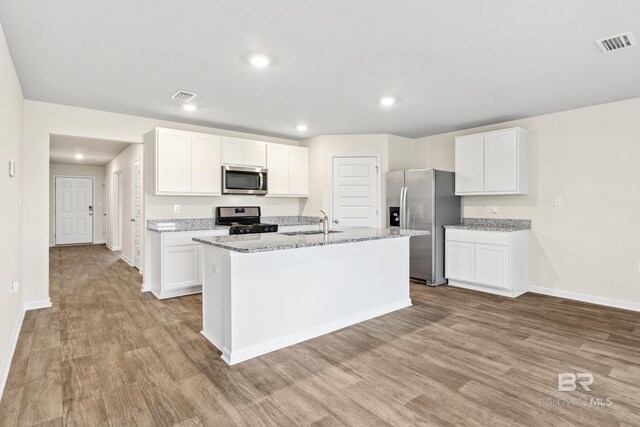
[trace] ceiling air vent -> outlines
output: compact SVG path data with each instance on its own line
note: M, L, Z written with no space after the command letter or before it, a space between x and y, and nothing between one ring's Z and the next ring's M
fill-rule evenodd
M197 95L197 94L185 91L177 91L172 97L172 99L182 102L189 102L194 99Z
M603 53L607 53L635 46L637 45L635 38L631 32L627 32L622 34L617 35L598 40L595 42Z

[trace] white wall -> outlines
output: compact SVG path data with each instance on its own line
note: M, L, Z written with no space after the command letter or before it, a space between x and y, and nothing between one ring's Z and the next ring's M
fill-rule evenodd
M3 241L0 247L0 399L3 391L10 365L12 350L19 331L23 298L22 290L10 297L9 287L12 280L18 280L21 287L23 286L21 265L22 243L21 220L21 207L19 201L21 196L24 171L22 160L23 132L23 97L21 89L6 42L3 31L0 25L0 207L0 217L3 228ZM9 178L7 165L10 160L16 161L16 177Z
M48 298L48 244L49 232L48 205L49 183L49 134L57 134L105 139L137 143L144 143L144 136L157 127L163 127L229 136L234 136L271 142L298 145L297 141L275 138L139 117L34 101L24 101L24 176L23 253L28 254L28 262L23 263L23 279L25 283L25 301L36 301ZM206 198L178 198L182 205L182 214L192 216L211 216L212 208L216 203L227 203L230 199L212 199L208 203ZM145 204L149 205L150 218L172 216L172 208L174 201L173 197L159 198L145 195ZM261 199L270 208L264 213L277 211L297 213L297 199ZM243 204L252 203L250 199L242 199Z
M529 164L529 194L516 196L463 196L463 215L469 217L527 218L532 220L529 249L529 286L542 287L544 291L568 296L574 294L635 304L635 309L640 309L640 221L640 98L628 100L434 136L418 139L425 149L424 166L454 170L454 136L515 126L520 126L528 130ZM493 215L484 213L486 204L498 205L500 213ZM562 196L563 206L554 207L554 196Z
M415 149L413 140L392 135L384 134L373 134L369 135L323 135L301 141L301 145L309 147L310 151L310 197L306 199L300 199L300 209L302 215L318 216L320 208L330 215L331 176L332 156L356 156L379 155L381 159L380 169L381 177L381 215L382 225L386 224L386 214L384 209L386 194L386 184L385 173L391 170L401 170L416 167L419 162L413 154Z
M94 198L94 243L105 243L104 194L104 182L105 170L104 166L69 164L50 163L49 168L50 175L49 192L49 243L51 247L55 244L54 235L54 196L54 176L72 176L93 177L95 189Z

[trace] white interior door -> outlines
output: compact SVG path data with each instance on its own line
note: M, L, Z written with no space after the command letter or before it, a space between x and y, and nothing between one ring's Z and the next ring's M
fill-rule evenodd
M55 177L55 199L56 203L55 216L55 244L68 244L93 243L93 211L94 207L93 196L93 179L82 177Z
M378 188L378 157L334 157L333 161L332 204L332 215L335 226L342 227L377 227L379 211Z
M132 216L131 220L132 224L133 248L133 266L140 269L141 263L141 190L140 167L140 161L136 160L132 164Z

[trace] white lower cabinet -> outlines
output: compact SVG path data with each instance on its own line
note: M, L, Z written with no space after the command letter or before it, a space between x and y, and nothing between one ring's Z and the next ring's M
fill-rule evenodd
M510 231L511 232L447 228L445 234L446 257L445 262L445 273L450 285L475 290L483 291L505 296L515 297L528 291L527 279L528 271L528 230Z
M148 276L152 282L148 284L150 289L159 299L163 299L202 292L201 249L201 244L191 240L195 237L202 237L228 235L228 229L219 230L211 230L180 232L149 232L151 256L151 268Z
M163 282L165 290L179 289L201 285L199 266L200 245L195 245L191 245L168 247L163 248Z

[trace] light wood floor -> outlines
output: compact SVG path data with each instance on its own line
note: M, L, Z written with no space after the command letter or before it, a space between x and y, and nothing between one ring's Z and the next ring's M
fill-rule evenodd
M0 408L0 426L60 425L107 426L159 425L206 426L237 425L480 425L484 426L543 425L640 425L640 314L531 294L513 300L447 287L431 288L412 284L414 306L229 368L220 358L220 354L201 337L201 299L199 295L160 301L150 294L140 294L140 275L102 245L50 249L52 308L27 312ZM589 372L595 377L591 392L557 392L558 372ZM612 406L589 405L590 398L612 399Z

